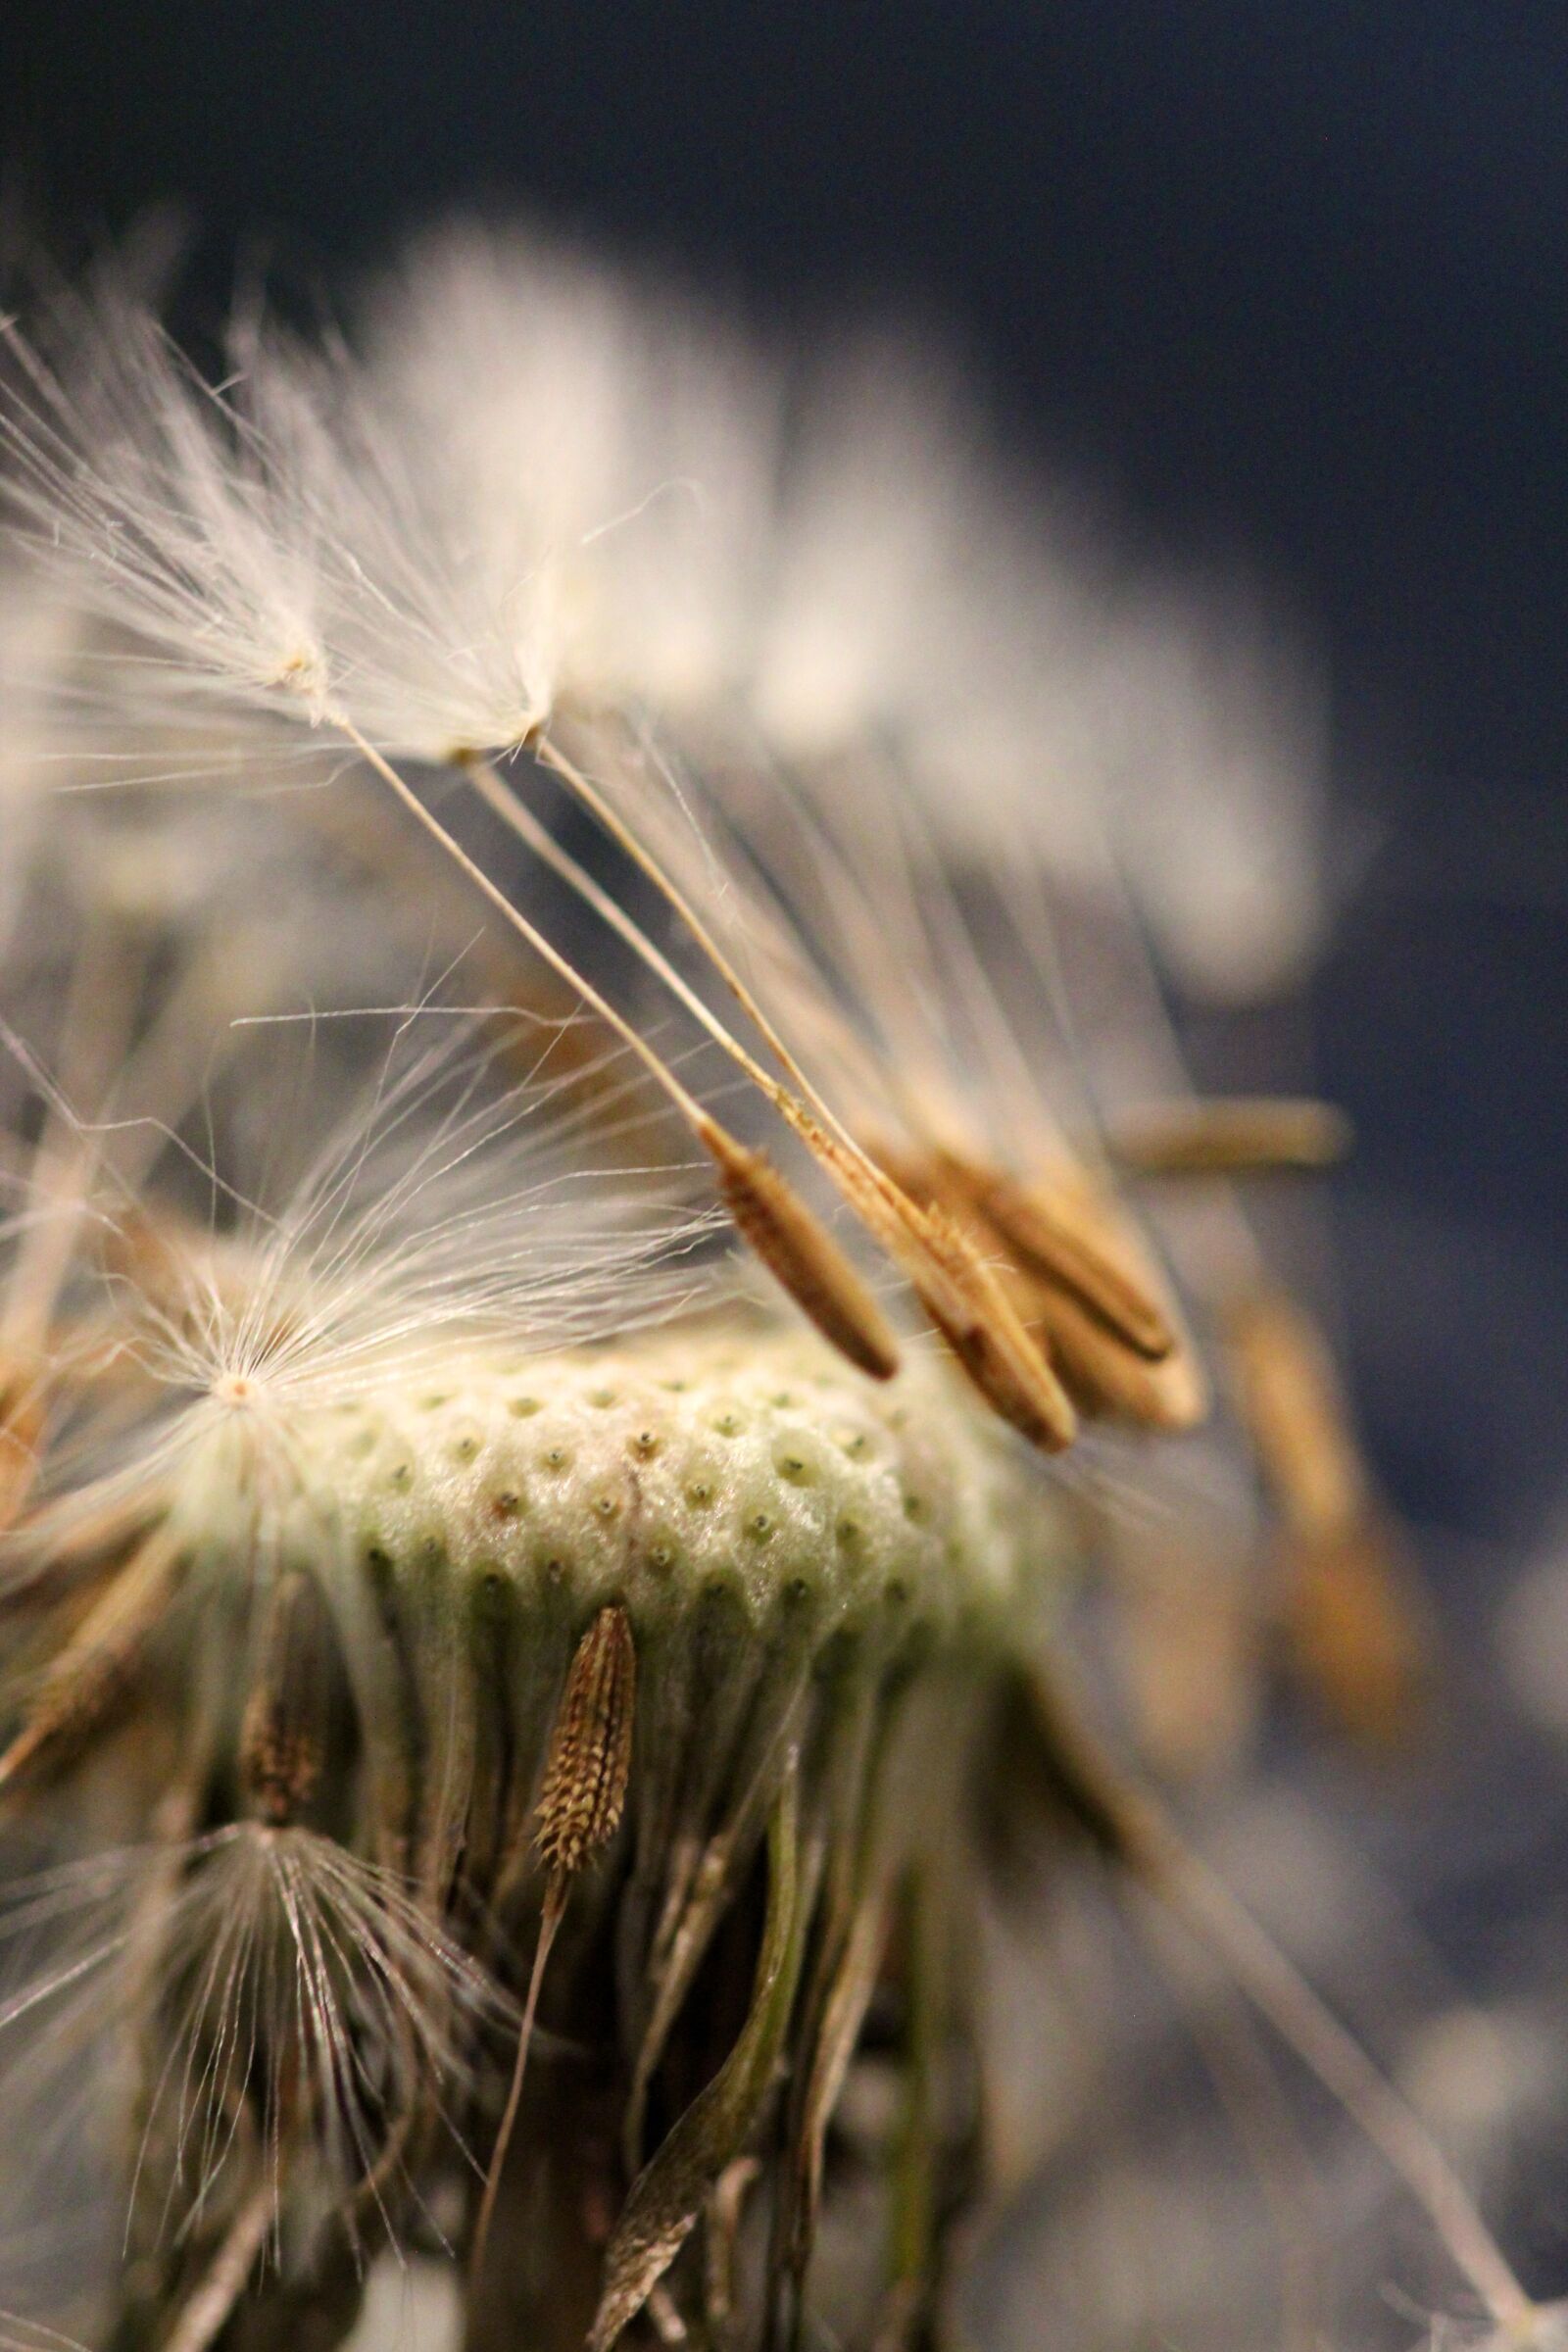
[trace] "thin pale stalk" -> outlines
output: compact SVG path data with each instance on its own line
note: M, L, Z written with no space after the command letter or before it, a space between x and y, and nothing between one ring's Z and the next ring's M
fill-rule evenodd
M1418 2116L1282 1952L1214 1876L1168 1832L1150 1826L1143 1840L1151 1888L1168 1903L1383 2155L1427 2212L1450 2254L1505 2335L1523 2341L1537 2311L1459 2176Z
M1294 1965L1143 1793L1129 1789L1062 1708L1055 1691L1037 1683L1031 1695L1038 1766L1051 1803L1063 1809L1099 1849L1193 1935L1384 2157L1427 2214L1453 2261L1471 2284L1504 2340L1525 2344L1538 2314L1467 2188L1420 2117L1371 2060Z
M508 2096L493 2150L474 2230L469 2268L470 2279L476 2282L481 2276L501 2180L518 2115L544 1973L565 1910L566 1877L560 1871L553 1873L548 1886Z
M61 1045L59 1085L49 1089L47 1117L34 1158L35 1188L47 1200L50 1212L29 1226L21 1242L0 1307L0 1343L11 1356L27 1360L44 1345L81 1226L87 1189L99 1157L99 1138L74 1120L67 1105L70 1094L95 1102L112 1082L128 1041L137 1001L140 960L121 924L90 928L87 942L76 957Z
M425 832L435 841L503 920L638 1057L700 1139L709 1116L676 1078L664 1060L636 1029L505 895L354 723L340 714L334 723Z
M763 1071L731 1039L730 1044L745 1068L821 1164L842 1177L843 1160L827 1151L816 1121L821 1121L837 1144L865 1173L885 1200L897 1204L907 1225L918 1220L913 1205L871 1157L806 1072L687 897L581 770L548 740L540 740L536 756L581 800L668 904L774 1054L798 1093L793 1095ZM860 1205L854 1189L844 1188L853 1205ZM708 1025L714 1018L706 1007L698 1016Z
M165 2352L207 2352L230 2319L263 2247L273 2217L274 2197L271 2185L264 2180L242 2206L204 2278L183 2308L166 2345Z
M582 770L546 737L537 746L537 758L579 799L670 906L800 1093L841 1135L844 1130L690 901ZM762 1077L760 1082L769 1087L777 1083Z
M615 932L776 1107L782 1091L778 1083L740 1043L634 919L557 840L489 760L471 760L463 762L463 770L487 807ZM651 873L653 860L629 846L631 837L617 830L614 837L646 875ZM677 897L672 902L707 954L717 955ZM747 1014L769 1036L750 998L741 1000ZM598 815L600 804L590 803Z
M514 932L564 981L644 1064L725 1176L757 1159L680 1084L666 1062L639 1033L508 899L351 721L341 717L335 722L371 767ZM826 1302L860 1329L861 1360L897 1361L891 1340L853 1270L822 1233L815 1233L808 1265L793 1247L809 1215L800 1203L793 1234L774 1233L790 1250L767 1258L769 1269L830 1340L839 1345L839 1332L823 1310ZM817 1131L808 1115L776 1082L766 1081L772 1098L799 1133L808 1138ZM775 1191L784 1186L772 1170Z

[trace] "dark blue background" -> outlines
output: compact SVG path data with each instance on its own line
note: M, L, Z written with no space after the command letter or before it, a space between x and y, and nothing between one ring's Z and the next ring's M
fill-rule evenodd
M1306 617L1334 679L1340 788L1379 828L1314 1004L1316 1072L1356 1113L1364 1148L1338 1191L1341 1253L1363 1404L1387 1478L1418 1517L1517 1540L1551 1497L1564 1456L1558 1365L1568 1315L1562 1037L1568 991L1563 621L1568 570L1563 288L1568 284L1568 24L1560 7L1222 4L1222 0L855 5L394 0L2 0L0 88L9 215L62 230L117 228L158 197L182 199L203 230L212 290L260 240L297 280L383 251L400 223L461 199L521 202L724 269L760 310L856 290L931 307L966 334L1025 431L1114 487L1151 545L1244 558Z

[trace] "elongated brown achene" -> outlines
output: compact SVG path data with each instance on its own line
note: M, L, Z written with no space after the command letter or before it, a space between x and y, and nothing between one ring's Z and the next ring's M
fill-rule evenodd
M1257 1288L1234 1302L1224 1322L1225 1336L1242 1407L1265 1472L1293 1528L1313 1533L1340 1529L1359 1515L1368 1497L1367 1475L1348 1424L1341 1391L1324 1339L1310 1318L1278 1289Z
M575 1649L550 1740L536 1812L535 1848L549 1872L534 1960L507 2103L497 2136L474 2230L470 2265L474 2278L480 2274L505 2160L516 2123L541 1986L573 1878L608 1845L620 1822L631 1766L636 1688L636 1653L630 1619L623 1607L611 1603L600 1610Z
M129 1556L42 1675L25 1721L0 1755L0 1789L46 1752L67 1750L91 1728L110 1701L118 1677L150 1634L166 1604L181 1565L177 1548L160 1533L148 1537Z
M979 1232L997 1251L994 1264L978 1259L987 1294L999 1293L1074 1404L1090 1415L1107 1413L1156 1429L1185 1429L1201 1419L1207 1408L1208 1389L1193 1350L1160 1300L1135 1248L1106 1204L1076 1196L1069 1201L948 1149L920 1155L895 1151L886 1155L901 1188L928 1219L939 1219L947 1237ZM953 1307L940 1291L927 1309L947 1335Z
M1078 1420L1066 1392L1022 1322L996 1276L976 1252L963 1230L941 1208L921 1213L919 1237L924 1249L908 1270L918 1298L968 1378L1002 1418L1044 1451L1060 1451L1073 1444Z
M42 1375L15 1366L0 1374L0 1529L10 1525L24 1505L35 1477L40 1444L44 1435L47 1412L45 1385Z
M329 1636L323 1606L311 1579L298 1569L285 1572L270 1598L263 1637L260 1668L244 1712L239 1750L239 1777L248 1801L267 1824L278 1829L297 1820L317 1786L324 1758L324 1727L328 1717L325 1642Z
M1106 1414L1150 1429L1180 1431L1202 1421L1208 1406L1208 1388L1199 1360L1190 1349L1180 1347L1156 1361L1122 1344L1072 1295L1036 1282L1024 1320L1041 1332L1053 1361L1069 1393L1087 1415Z
M1351 1149L1351 1123L1336 1106L1311 1098L1241 1097L1154 1103L1119 1114L1107 1129L1103 1145L1113 1163L1130 1175L1151 1178L1222 1178L1317 1171L1335 1165Z
M1072 1183L1045 1181L1026 1185L1001 1172L975 1170L976 1205L1027 1270L1043 1282L1066 1292L1126 1346L1152 1362L1172 1353L1178 1344L1173 1325L1134 1258L1131 1242L1115 1231L1111 1213Z
M630 1765L636 1680L635 1646L626 1610L612 1605L602 1608L576 1647L552 1736L537 1808L536 1849L552 1874L564 1879L577 1873L607 1845L620 1821Z
M894 1334L863 1281L788 1182L764 1155L744 1146L713 1121L703 1126L702 1137L717 1167L721 1197L740 1235L825 1339L859 1369L879 1381L896 1374L900 1358Z
M1312 1318L1282 1291L1262 1286L1233 1302L1223 1327L1239 1400L1282 1522L1283 1616L1297 1667L1341 1728L1374 1748L1396 1742L1418 1722L1432 1668L1429 1630L1418 1582L1408 1568L1361 1454L1327 1344Z

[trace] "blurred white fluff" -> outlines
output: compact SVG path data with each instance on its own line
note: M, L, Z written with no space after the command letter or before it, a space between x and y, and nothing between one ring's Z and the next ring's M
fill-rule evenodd
M1261 996L1302 974L1318 945L1324 918L1320 781L1326 754L1325 711L1298 661L1254 622L1168 586L1139 597L1108 633L1101 669L1102 737L1112 764L1107 787L1114 837L1135 896L1148 908L1160 943L1192 985L1217 998Z
M463 2076L474 2027L509 2020L510 2004L482 1970L421 1910L398 1877L316 1833L238 1822L177 1847L152 1844L74 1860L8 1886L0 1913L0 2071L10 2111L31 2132L35 2170L5 2182L9 2198L27 2200L36 2174L74 2154L77 2209L55 2219L63 2239L123 2227L124 2217L83 2194L92 2174L80 2156L112 2161L117 2128L146 2154L156 2140L174 2149L171 2230L228 2194L240 2136L238 2087L261 2060L267 2073L262 2117L276 2229L280 2229L287 2175L270 2152L287 2107L305 2106L315 2119L317 2162L351 2184L368 2173L389 2122L412 2106L427 2078L444 2086ZM138 2095L123 2039L138 2030L148 1978L148 1901L158 1901L170 2039L167 2063ZM85 2245L74 2245L73 2274L83 2283Z
M499 1339L542 1350L625 1333L668 1312L704 1282L691 1256L716 1217L684 1204L668 1166L596 1165L593 1156L634 1137L650 1106L629 1076L617 1083L609 1065L552 1075L548 1044L520 1080L463 1013L432 1043L417 1012L398 1015L378 1071L322 1134L322 1105L333 1101L319 1054L308 1056L305 1143L279 1207L239 1200L236 1238L211 1267L195 1250L179 1319L158 1318L172 1375L188 1366L203 1386L213 1377L265 1373L284 1383L301 1404L331 1397L368 1367L414 1377L458 1347ZM222 1264L244 1280L231 1291Z
M497 577L431 475L428 454L385 435L354 369L309 354L276 332L245 337L226 390L206 387L168 343L154 318L128 303L72 312L62 332L63 368L22 350L6 433L15 466L10 495L53 574L100 622L132 638L127 663L152 665L136 689L141 708L210 721L214 692L270 714L295 709L313 724L346 712L372 740L439 760L465 745L520 741L549 707L550 648L534 584L520 562Z
M739 686L765 583L781 452L783 378L767 360L678 288L642 284L582 254L531 238L454 230L419 243L370 306L368 373L398 431L442 450L449 493L486 540L497 572L531 568L547 587L561 660L559 693L575 701L643 703L671 715L721 709Z
M645 1328L725 1289L724 1262L703 1249L717 1212L690 1208L668 1164L636 1165L650 1108L645 1092L604 1060L552 1075L548 1046L520 1077L474 1017L430 1007L342 1024L391 1033L379 1058L357 1039L357 1065L335 1070L324 1030L290 1058L265 1029L224 1075L224 1098L195 1111L219 1135L207 1157L179 1135L133 1188L109 1165L94 1180L89 1218L97 1246L76 1276L82 1315L75 1348L110 1373L133 1374L140 1402L130 1416L113 1399L64 1434L42 1487L36 1532L45 1544L102 1513L156 1514L179 1466L241 1444L247 1458L279 1464L286 1493L293 1432L307 1418L382 1379L416 1383L473 1349L502 1345L517 1359Z
M987 466L975 416L935 366L872 341L806 374L743 340L667 284L631 278L530 236L457 227L420 244L368 307L364 353L312 353L271 327L238 336L228 385L210 390L128 303L68 318L57 364L24 354L6 414L11 497L52 580L128 644L105 656L127 714L161 705L174 726L210 719L214 694L266 715L351 728L390 756L436 762L523 744L558 716L614 710L667 728L687 746L812 765L869 744L890 746L939 838L958 856L991 857L998 842L1079 882L1124 877L1183 977L1217 993L1266 990L1297 972L1320 925L1318 712L1282 649L1180 588L1127 586L1077 527L1019 529L1039 491Z

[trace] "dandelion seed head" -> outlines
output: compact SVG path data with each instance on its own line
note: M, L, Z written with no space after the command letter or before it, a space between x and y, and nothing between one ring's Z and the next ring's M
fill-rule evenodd
M911 1367L885 1392L858 1381L820 1342L791 1333L707 1331L676 1325L630 1348L514 1356L494 1348L444 1357L439 1391L424 1393L400 1376L372 1381L289 1434L290 1472L317 1523L340 1528L354 1557L370 1544L400 1573L413 1573L423 1547L435 1545L455 1581L495 1573L511 1581L529 1607L555 1594L579 1612L623 1599L639 1626L682 1615L721 1587L759 1627L771 1623L793 1594L818 1612L819 1635L880 1621L891 1603L905 1624L923 1623L951 1642L1004 1639L1008 1626L1033 1619L1073 1556L1069 1527L1047 1512L1013 1531L1023 1496L1018 1460L937 1366ZM232 1551L248 1505L230 1457L203 1460L177 1482L174 1507L193 1545ZM256 1409L250 1383L242 1387L238 1409Z
M0 752L22 880L0 946L7 994L0 1258L0 1800L57 1861L0 1919L0 2058L69 2162L87 2126L50 2087L104 2051L133 2152L100 2165L122 2250L98 2269L118 2339L179 2342L222 2294L260 2341L306 2297L349 2319L373 2246L440 2248L471 2329L492 2301L519 2341L607 2345L645 2311L662 2334L725 2334L732 2291L779 2342L864 2308L808 2266L822 2208L858 2253L887 2236L908 2269L863 2337L926 2333L945 2269L945 2211L975 2168L981 1990L970 1957L1001 1849L1038 1840L1055 1881L1086 1855L1172 1899L1415 2191L1498 2325L1527 2306L1450 2170L1312 1994L1083 1741L1056 1690L1063 1612L1086 1575L1126 1624L1128 1736L1185 1770L1234 1764L1261 1704L1264 1643L1310 1648L1302 1595L1382 1597L1375 1494L1324 1350L1272 1282L1233 1178L1317 1162L1324 1125L1195 1103L1161 1009L1163 986L1244 997L1285 984L1324 920L1316 698L1272 625L1203 586L1124 564L1113 527L1009 466L943 363L886 335L805 357L748 336L682 287L522 235L456 228L429 240L315 344L249 318L211 384L126 290L72 299L11 347L0 438L18 590L0 592L0 684L20 684ZM1174 2198L1153 2155L1126 2174L1177 2300L1212 2294L1209 2180ZM1125 1116L1154 1093L1180 1161L1157 1170ZM1460 2035L1417 2054L1462 2102L1475 2055ZM1273 1824L1260 1859L1308 1888ZM1257 1591L1276 1517L1296 1549ZM1086 2189L1067 2235L1115 2207ZM600 1726L584 1691L612 1653Z

